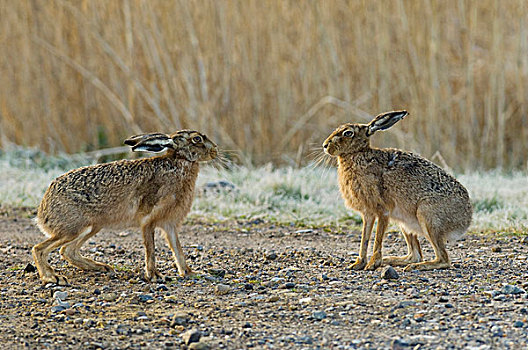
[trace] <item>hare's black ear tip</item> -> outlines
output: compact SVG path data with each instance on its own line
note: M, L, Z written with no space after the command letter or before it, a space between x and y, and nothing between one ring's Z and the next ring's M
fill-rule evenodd
M126 145L133 146L134 144L135 143L131 140L129 139L125 139L127 140L124 140L124 144Z

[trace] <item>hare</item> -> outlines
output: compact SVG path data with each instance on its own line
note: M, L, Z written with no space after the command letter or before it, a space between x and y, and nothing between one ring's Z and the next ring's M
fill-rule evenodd
M453 177L431 162L415 154L397 149L377 149L370 146L370 138L377 130L386 130L409 114L405 111L393 111L378 115L369 124L344 124L337 128L323 143L324 152L338 159L338 170L339 188L347 206L361 213L363 222L360 251L357 260L351 267L356 270L374 270L383 264L398 266L406 266L405 271L416 269L424 270L450 268L450 261L445 246L447 240L459 238L467 230L472 218L472 208L467 190ZM407 245L408 254L401 257L382 257L382 242L390 219L399 224ZM417 236L423 236L432 244L436 258L431 261L422 261L423 257ZM369 240L376 218L378 219L372 257L368 263L366 258Z
M124 143L131 146L133 151L166 152L162 155L149 158L118 161L75 169L55 179L48 188L39 206L36 221L39 228L49 238L33 247L32 252L41 280L46 283L68 284L67 279L55 273L48 263L48 256L51 251L60 247L60 255L71 264L83 270L107 271L114 274L112 266L81 256L80 249L85 242L103 228L120 229L131 227L141 227L145 249L145 279L154 282L162 278L155 265L154 228L161 228L173 255L180 275L184 276L193 273L186 263L183 251L176 232L192 206L195 184L199 170L198 162L211 160L217 157L217 146L203 134L196 131L183 130L170 135L159 133L142 134L130 137Z

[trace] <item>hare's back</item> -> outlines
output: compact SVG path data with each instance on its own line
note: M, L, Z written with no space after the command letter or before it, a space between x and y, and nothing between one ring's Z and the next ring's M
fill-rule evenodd
M386 150L387 154L387 159L386 170L384 173L384 182L387 189L397 191L402 196L419 199L430 198L439 198L446 197L457 198L469 201L468 192L460 182L441 168L432 162L418 155L408 152L390 149Z

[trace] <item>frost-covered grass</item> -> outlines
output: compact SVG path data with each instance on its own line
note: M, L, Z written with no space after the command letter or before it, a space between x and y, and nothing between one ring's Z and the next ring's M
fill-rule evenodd
M361 221L358 214L346 209L338 191L336 170L332 168L282 168L276 169L270 166L255 168L235 167L228 170L220 170L204 166L198 179L197 194L191 214L192 217L214 220L225 220L230 219L253 220L259 219L299 225L360 225ZM475 210L471 231L499 230L513 232L528 232L528 177L525 172L501 173L497 171L479 173L475 172L456 176L469 190ZM47 158L38 153L18 153L15 158L11 152L0 154L0 205L36 207L51 180L69 169L91 163L84 159L68 160L63 157ZM204 192L202 189L209 183L216 183L223 180L235 185L235 189L231 190L227 187Z

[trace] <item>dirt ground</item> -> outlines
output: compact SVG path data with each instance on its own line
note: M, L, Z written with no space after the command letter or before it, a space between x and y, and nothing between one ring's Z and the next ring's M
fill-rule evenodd
M349 267L358 251L360 235L358 231L342 232L327 228L308 229L256 221L215 224L188 223L180 236L190 266L200 274L194 278L178 278L169 249L160 237L156 243L158 268L167 276L165 283L151 284L142 281L143 255L141 237L138 232L101 232L84 247L84 255L116 266L117 276L113 278L101 273L83 272L65 263L56 252L51 255L51 264L71 282L70 286L42 285L32 267L31 247L44 238L30 220L33 210L4 210L0 214L0 344L7 348L92 349L186 348L197 349L282 349L286 348L307 349L528 349L528 243L526 237L500 234L470 234L448 247L454 267L448 270L421 272L405 272L397 267L398 279L383 280L381 268L374 272L351 271ZM386 238L384 254L401 255L406 252L403 240L397 232L390 232ZM429 244L421 240L427 259L432 256Z

